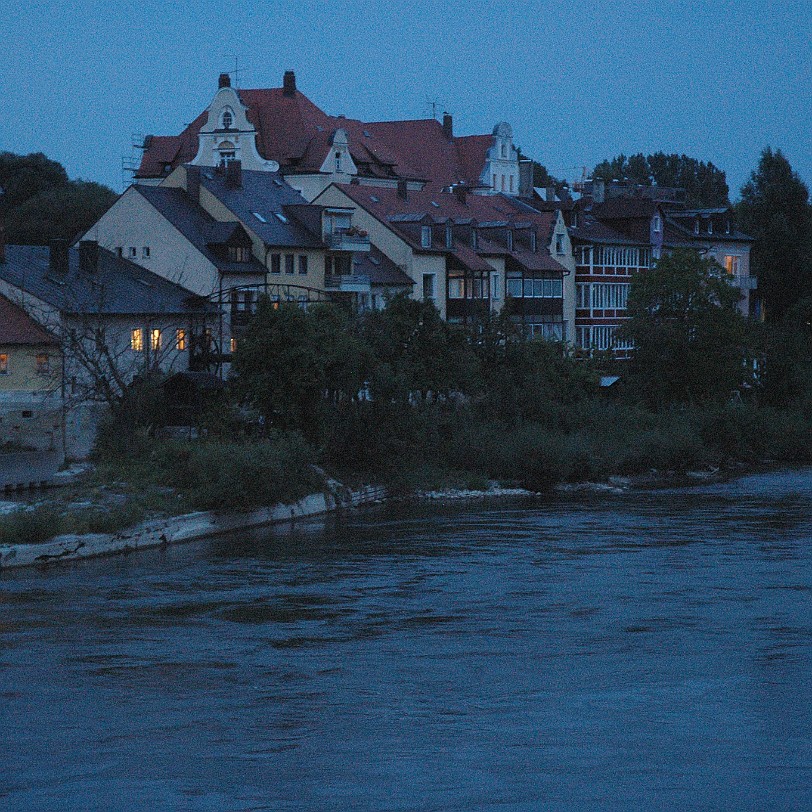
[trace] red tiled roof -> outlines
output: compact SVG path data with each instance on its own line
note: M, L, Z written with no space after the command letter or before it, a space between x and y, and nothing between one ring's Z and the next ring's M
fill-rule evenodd
M299 91L286 96L281 88L238 90L239 96L248 109L246 115L257 132L257 150L264 159L277 161L285 172L318 171L328 155L330 139L337 129L344 129L348 134L350 154L364 176L419 179L445 187L463 181L473 185L477 183L483 168L487 151L493 142L492 135L480 135L448 138L439 122L434 119L403 121L366 122L326 114ZM199 131L208 118L205 110L177 136L152 136L143 156L136 178L164 177L167 163L171 168L192 161L197 152Z
M21 308L6 298L0 295L0 345L52 345L57 343L55 338Z

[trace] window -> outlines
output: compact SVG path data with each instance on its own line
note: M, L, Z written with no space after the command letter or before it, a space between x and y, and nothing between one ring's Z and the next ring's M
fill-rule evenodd
M509 179L509 191L513 193L514 187L514 176L510 174Z
M143 351L144 347L143 332L142 328L136 328L131 331L131 349L138 352Z
M506 189L505 174L501 175L501 190L503 193Z
M36 366L36 372L39 374L48 374L50 371L50 362L49 355L45 353L38 353L35 360Z
M338 173L342 172L341 165L341 161L342 157L341 152L335 152L335 172Z
M129 257L132 258L136 258L137 256L137 248L135 247L130 247L129 250Z
M421 246L424 248L430 248L432 244L431 226L421 226Z
M271 273L276 274L281 273L281 255L277 253L271 255Z
M162 341L161 336L161 330L156 328L150 330L150 346L153 351L157 351L161 349L161 345Z
M707 227L707 231L708 235L712 235L713 233L713 223L711 219L709 219L708 222Z
M522 295L522 279L520 275L514 274L509 274L506 279L506 295L515 298L520 298Z
M299 255L298 271L300 275L306 275L308 272L308 255Z
M509 228L506 232L506 241L508 251L513 251L513 232Z
M499 274L492 274L492 299L501 299L500 284L500 278Z
M465 291L464 278L461 276L448 276L448 299L461 299L465 298Z
M588 309L590 306L590 284L578 283L576 286L576 309Z
M0 374L8 374L8 362L9 356L5 353L0 354Z
M446 248L453 248L453 233L451 225L447 223L445 233L445 242Z
M115 252L118 257L123 257L123 247L119 246L115 248Z
M291 254L285 254L285 273L290 275L294 274L295 255Z
M727 274L734 276L738 276L740 271L740 256L729 255L724 257L724 266Z
M234 120L232 111L228 107L222 112L221 119L221 128L227 130L232 128Z
M535 231L530 231L530 247L532 252L537 252L537 237Z
M227 253L228 261L232 262L245 263L249 262L251 258L250 248L238 246L228 246Z
M495 172L493 175L493 181L492 188L497 191L497 175Z
M150 248L149 246L145 246L143 247L142 248L142 258L149 258L150 256Z
M185 351L187 347L187 337L185 329L176 329L176 346L178 351Z
M602 283L593 283L591 286L591 305L593 309L625 309L627 304L629 287L629 283L610 283L606 284Z
M560 255L564 255L564 235L558 232L555 236L555 242L556 254Z
M230 339L230 351L233 355L237 350L237 339L233 337L231 338Z
M661 223L661 219L660 215L655 215L653 219L653 231L659 233L661 230L662 225Z
M506 159L507 155L507 146L503 143L501 146L501 157Z
M423 298L427 301L433 301L435 298L435 274L423 274Z

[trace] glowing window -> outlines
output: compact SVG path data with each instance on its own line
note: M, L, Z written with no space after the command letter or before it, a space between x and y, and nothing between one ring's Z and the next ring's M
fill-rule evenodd
M185 351L187 347L187 338L185 329L178 329L176 332L176 346L178 351Z
M143 351L144 347L143 332L142 328L136 328L131 331L131 349L134 351Z
M8 374L8 354L0 354L0 374Z
M161 349L161 329L152 329L150 332L150 345L152 350L156 351Z
M237 339L233 337L230 340L230 351L231 353L235 353L237 349Z
M740 267L740 256L729 255L724 258L724 266L728 274L734 276L738 276Z

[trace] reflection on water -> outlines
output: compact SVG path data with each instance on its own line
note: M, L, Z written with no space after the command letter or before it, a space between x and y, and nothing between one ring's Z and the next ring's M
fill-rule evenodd
M122 558L92 561L61 569L0 574L0 808L14 810L231 810L726 809L812 809L812 470L754 476L724 485L634 494L440 506L396 506Z

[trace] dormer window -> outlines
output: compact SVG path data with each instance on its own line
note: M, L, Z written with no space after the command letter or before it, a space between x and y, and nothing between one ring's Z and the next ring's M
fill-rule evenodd
M564 248L564 235L558 232L555 236L555 247L557 255L562 255L565 253Z
M222 112L221 119L221 125L222 129L229 130L233 128L234 117L232 111L227 108Z
M426 248L430 248L432 244L432 231L431 226L421 226L421 247Z
M341 170L341 152L335 152L335 172L340 174Z
M445 236L445 244L447 248L453 248L453 237L452 228L450 224L446 225Z

